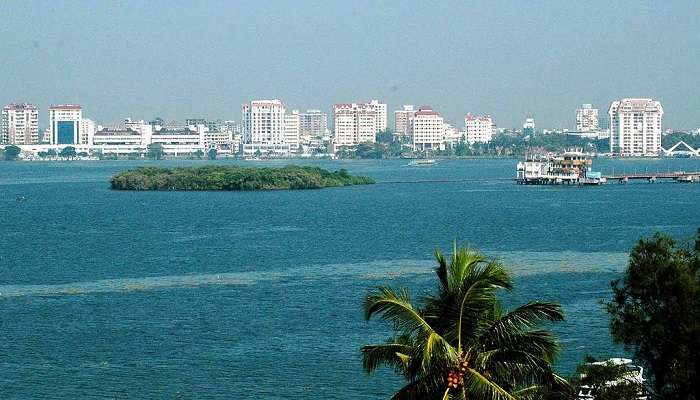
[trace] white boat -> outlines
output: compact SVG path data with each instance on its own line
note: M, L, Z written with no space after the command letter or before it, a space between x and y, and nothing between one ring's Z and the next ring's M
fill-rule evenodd
M437 164L437 161L433 159L417 159L419 160L414 160L410 162L409 162L408 166L432 166Z

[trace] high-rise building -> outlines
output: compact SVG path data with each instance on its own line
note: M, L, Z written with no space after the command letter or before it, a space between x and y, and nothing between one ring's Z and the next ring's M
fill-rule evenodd
M385 132L388 126L387 111L387 104L378 102L380 101L375 99L368 103L376 108L377 114L377 122L376 120L377 125L376 129L378 133L381 131Z
M661 147L661 120L664 112L660 102L646 98L624 99L613 101L609 108L610 124L610 152L626 156L657 155Z
M334 126L335 124L334 142L335 146L352 146L366 142L376 142L378 112L376 106L370 103L342 103L334 105Z
M280 100L256 100L243 105L242 112L243 138L245 144L281 144L285 143L284 136L284 128L285 106Z
M407 135L408 123L409 119L415 114L415 110L413 105L403 105L403 109L394 111L395 127L395 134L400 135Z
M300 145L301 121L300 115L298 110L292 110L291 113L285 114L284 121L284 135L285 143L289 144L291 150L298 150Z
M86 145L92 145L94 135L96 131L96 125L94 121L85 117L81 122L80 127L80 131L79 129L80 135L79 144Z
M268 156L276 156L289 155L290 147L285 138L285 107L281 100L275 99L273 100L255 100L243 105L242 110L242 125L243 133L241 151L244 157L261 155Z
M443 117L429 106L423 104L409 121L408 131L411 138L414 150L422 151L425 150L433 150L444 149L445 126Z
M591 132L599 130L599 121L598 117L599 111L597 108L593 108L591 104L582 104L582 106L576 110L576 131L581 132Z
M24 103L11 103L3 107L2 114L2 119L0 129L0 144L16 144L18 145L39 143L38 112L38 108L32 104Z
M481 116L476 116L469 113L465 115L465 132L466 140L469 144L480 143L489 143L492 139L495 131L494 128L494 124L492 119L489 115Z
M80 144L80 132L82 117L82 109L81 105L62 104L60 105L52 105L49 109L49 118L51 134L51 144Z
M532 115L528 115L523 125L523 129L522 131L523 135L534 135L535 131L535 121L533 116Z
M320 138L326 135L328 128L328 123L327 114L322 112L319 110L307 110L306 112L300 114L301 132L301 136L309 139L314 138Z

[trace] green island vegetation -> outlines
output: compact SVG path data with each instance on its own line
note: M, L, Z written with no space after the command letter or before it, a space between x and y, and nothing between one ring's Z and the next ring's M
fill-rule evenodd
M117 190L135 190L142 191L146 190L165 191L200 191L217 190L236 191L313 189L357 185L374 184L374 180L368 177L351 175L344 169L333 172L317 167L298 166L290 165L283 168L227 166L219 165L215 166L163 168L155 167L143 167L122 172L111 178L111 188Z
M561 307L553 303L532 301L509 310L505 309L498 295L513 290L512 277L502 264L473 249L456 247L448 259L438 249L435 290L414 300L408 289L382 286L368 292L364 302L365 319L381 318L393 333L386 342L364 346L361 350L365 372L372 373L385 366L404 378L405 383L391 399L476 399L481 400L516 399L577 400L583 399L618 400L658 399L673 400L700 398L700 377L698 371L700 320L700 228L692 245L659 233L650 238L642 238L631 251L628 266L618 279L612 281L612 298L606 302L613 341L623 345L635 364L645 368L644 380L636 379L625 366L611 360L599 362L587 355L572 376L565 380L554 372L553 364L560 349L559 342L549 328L565 318ZM606 359L620 354L607 354Z

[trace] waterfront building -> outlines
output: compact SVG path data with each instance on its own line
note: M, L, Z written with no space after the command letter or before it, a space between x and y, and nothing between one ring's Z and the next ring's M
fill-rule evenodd
M105 154L127 155L136 153L141 154L145 153L147 149L147 144L150 143L150 136L147 140L145 135L130 128L105 128L95 132L92 137L92 142L90 148L95 151Z
M78 144L85 145L91 145L93 141L93 136L97 130L97 126L93 120L87 118L83 118L80 123L79 136L79 140Z
M660 102L647 98L639 98L635 99L624 99L613 101L609 109L610 123L610 151L615 154L626 156L658 155L661 148L661 120L664 112Z
M294 151L298 150L300 146L301 126L301 118L298 110L292 110L291 113L285 114L284 121L284 137L285 143L290 146L290 150Z
M394 116L395 128L394 130L397 135L403 136L407 135L408 129L408 123L415 113L414 105L403 105L402 110L394 110Z
M416 111L414 115L409 121L408 131L415 151L434 150L439 150L444 149L445 126L443 117L437 111L433 110L431 106L423 105Z
M355 146L360 143L375 143L378 124L377 119L379 118L377 108L372 103L339 103L334 106L334 147L347 146Z
M304 142L309 141L314 138L321 138L328 133L328 121L327 114L315 109L310 109L303 113L300 114L301 136Z
M38 108L32 104L26 103L10 103L3 107L2 114L2 119L0 125L0 144L24 145L25 144L35 144L39 143L38 113Z
M242 122L243 134L242 155L246 157L259 155L274 156L285 156L289 154L290 147L285 140L285 131L284 127L285 119L285 107L281 100L275 99L273 100L255 100L243 105L242 110Z
M455 148L463 139L463 132L459 131L456 127L446 122L445 121L443 130L444 134L443 142L445 146L451 148Z
M495 131L493 119L489 115L477 116L468 113L465 117L465 139L469 144L480 143L488 143L492 140Z
M533 116L532 115L528 115L523 125L523 127L522 134L525 136L530 135L534 135L535 131L535 121Z
M150 144L158 143L162 145L164 152L168 155L179 156L191 154L200 150L205 151L204 129L193 130L187 127L179 127L177 128L165 128L152 132Z
M49 121L51 133L51 144L80 144L80 131L82 119L82 109L81 105L63 104L49 106Z
M593 132L599 130L599 119L598 117L599 111L597 108L593 108L591 104L582 104L582 106L576 110L576 131L581 132Z
M380 100L373 99L369 104L373 106L377 112L377 117L376 124L377 122L376 131L379 132L385 132L388 126L387 111L387 104L378 102Z

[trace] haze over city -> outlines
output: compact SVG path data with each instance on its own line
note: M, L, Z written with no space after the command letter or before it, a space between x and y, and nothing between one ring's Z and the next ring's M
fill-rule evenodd
M208 2L128 1L97 6L88 2L9 2L0 3L0 36L3 40L0 68L0 104L29 101L44 110L52 103L80 103L95 120L106 123L128 117L178 119L191 117L240 119L241 104L253 98L281 98L291 108L319 108L330 113L333 103L383 99L392 111L402 104L430 104L449 120L458 124L467 112L493 115L501 127L520 126L528 113L534 114L540 127L572 127L574 110L582 103L592 103L604 112L612 100L627 97L647 97L662 100L666 113L663 127L686 128L700 127L697 64L697 51L700 47L700 7L696 1L672 1L659 4L634 2L495 2L471 3L448 1L437 3L409 2ZM46 113L41 114L41 125L46 127Z

